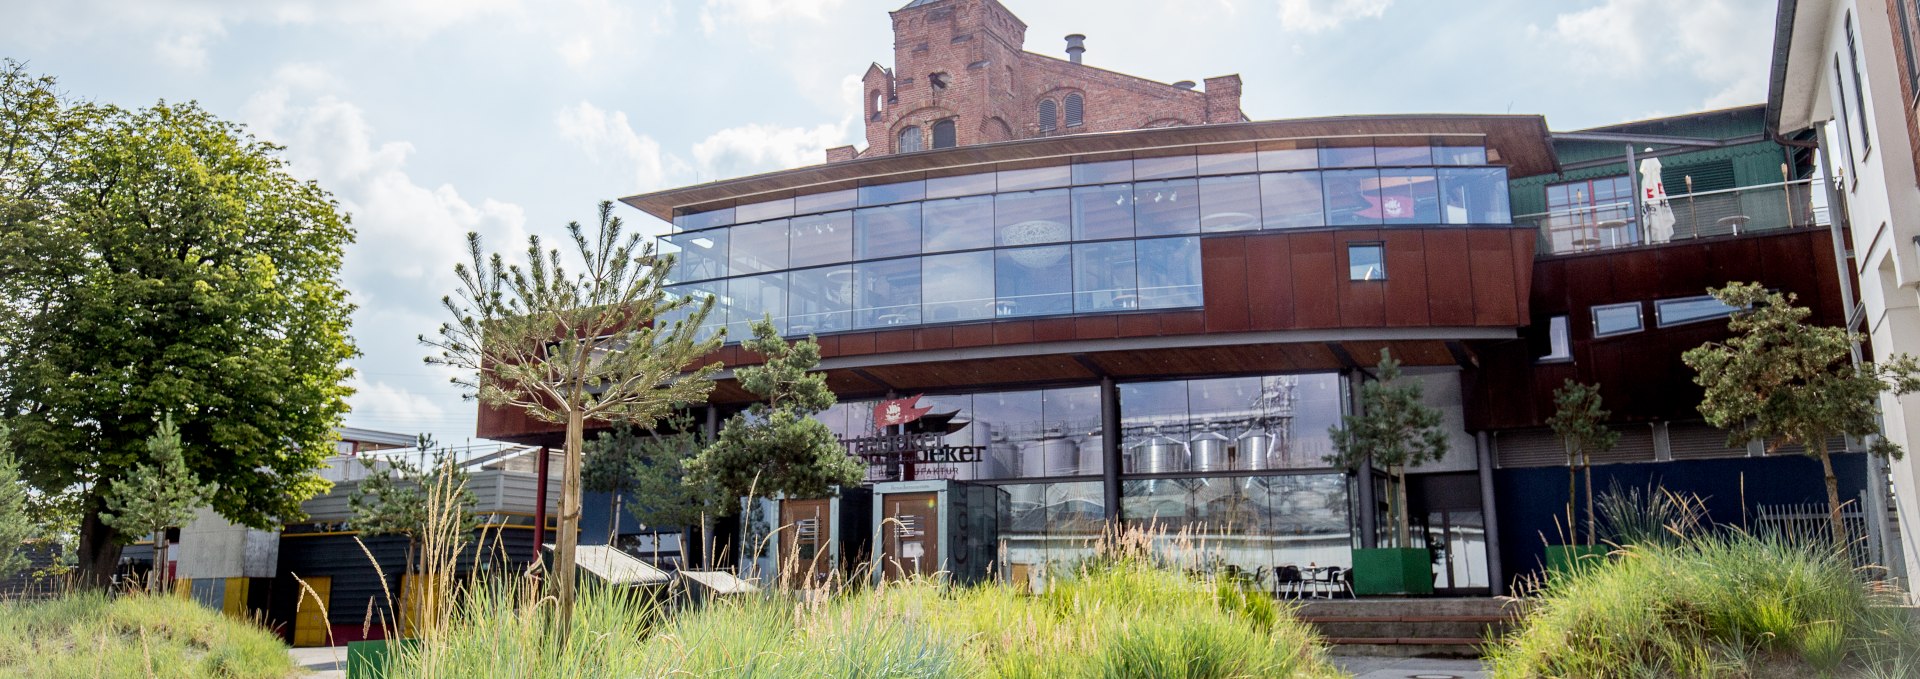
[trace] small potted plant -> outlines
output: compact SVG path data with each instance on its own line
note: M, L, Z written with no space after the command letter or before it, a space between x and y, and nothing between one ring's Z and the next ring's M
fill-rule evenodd
M1400 381L1399 363L1383 348L1374 378L1362 386L1359 413L1343 417L1343 424L1330 430L1335 452L1327 458L1330 463L1357 472L1361 483L1371 483L1371 469L1377 464L1388 471L1389 516L1393 527L1390 547L1353 550L1353 587L1355 595L1432 594L1433 584L1431 550L1411 547L1405 474L1409 468L1441 459L1448 451L1449 444L1439 411L1422 403L1422 387L1418 381Z
M1603 408L1599 385L1582 384L1569 379L1555 393L1556 412L1549 420L1549 425L1563 444L1568 456L1568 490L1566 522L1567 544L1546 546L1546 566L1549 573L1565 573L1588 560L1602 558L1609 551L1605 545L1595 545L1596 525L1594 511L1591 466L1591 454L1611 450L1618 443L1618 435L1603 423L1611 413ZM1583 531L1575 509L1581 498L1577 488L1584 484L1585 519Z

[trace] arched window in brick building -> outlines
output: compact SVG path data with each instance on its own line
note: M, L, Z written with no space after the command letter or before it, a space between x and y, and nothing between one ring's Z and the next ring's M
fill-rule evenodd
M899 132L896 152L903 153L920 151L924 149L923 140L920 128L916 126L907 126Z
M956 146L956 136L955 121L951 119L937 121L932 127L932 148L936 149L951 148Z
M876 89L869 94L869 107L868 114L870 120L879 121L881 118L884 106L884 102L882 92Z
M1052 99L1043 99L1038 106L1038 120L1040 132L1053 132L1057 127L1056 104Z
M1065 126L1069 128L1082 126L1084 118L1084 107L1082 94L1077 93L1067 94L1064 100L1065 116Z

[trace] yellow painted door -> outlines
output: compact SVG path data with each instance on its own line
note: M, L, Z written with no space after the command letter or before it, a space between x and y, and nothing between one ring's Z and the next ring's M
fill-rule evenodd
M330 603L331 576L318 576L305 579L307 587L301 590L294 623L293 645L297 647L321 647L329 645L330 636L329 629L330 623L325 609Z
M246 619L248 615L247 603L250 579L243 577L225 578L222 603L223 612L228 616L238 619Z

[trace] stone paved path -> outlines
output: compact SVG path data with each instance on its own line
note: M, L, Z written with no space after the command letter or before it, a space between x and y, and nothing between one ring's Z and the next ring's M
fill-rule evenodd
M1391 658L1356 656L1351 657L1333 656L1332 660L1342 669L1360 679L1443 679L1447 678L1466 679L1483 679L1488 676L1482 664L1476 660L1447 659Z
M294 661L306 672L301 675L301 679L344 679L346 675L346 665L347 649L343 646L336 647L304 648L289 649Z

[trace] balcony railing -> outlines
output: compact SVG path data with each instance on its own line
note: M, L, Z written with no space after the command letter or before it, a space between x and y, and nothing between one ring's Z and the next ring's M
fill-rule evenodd
M1813 200L1813 179L1670 196L1666 205L1674 220L1670 239L1658 240L1648 233L1649 214L1628 201L1514 216L1515 226L1530 225L1539 230L1537 254L1558 255L1786 229L1828 225L1828 215L1824 200L1817 206Z

